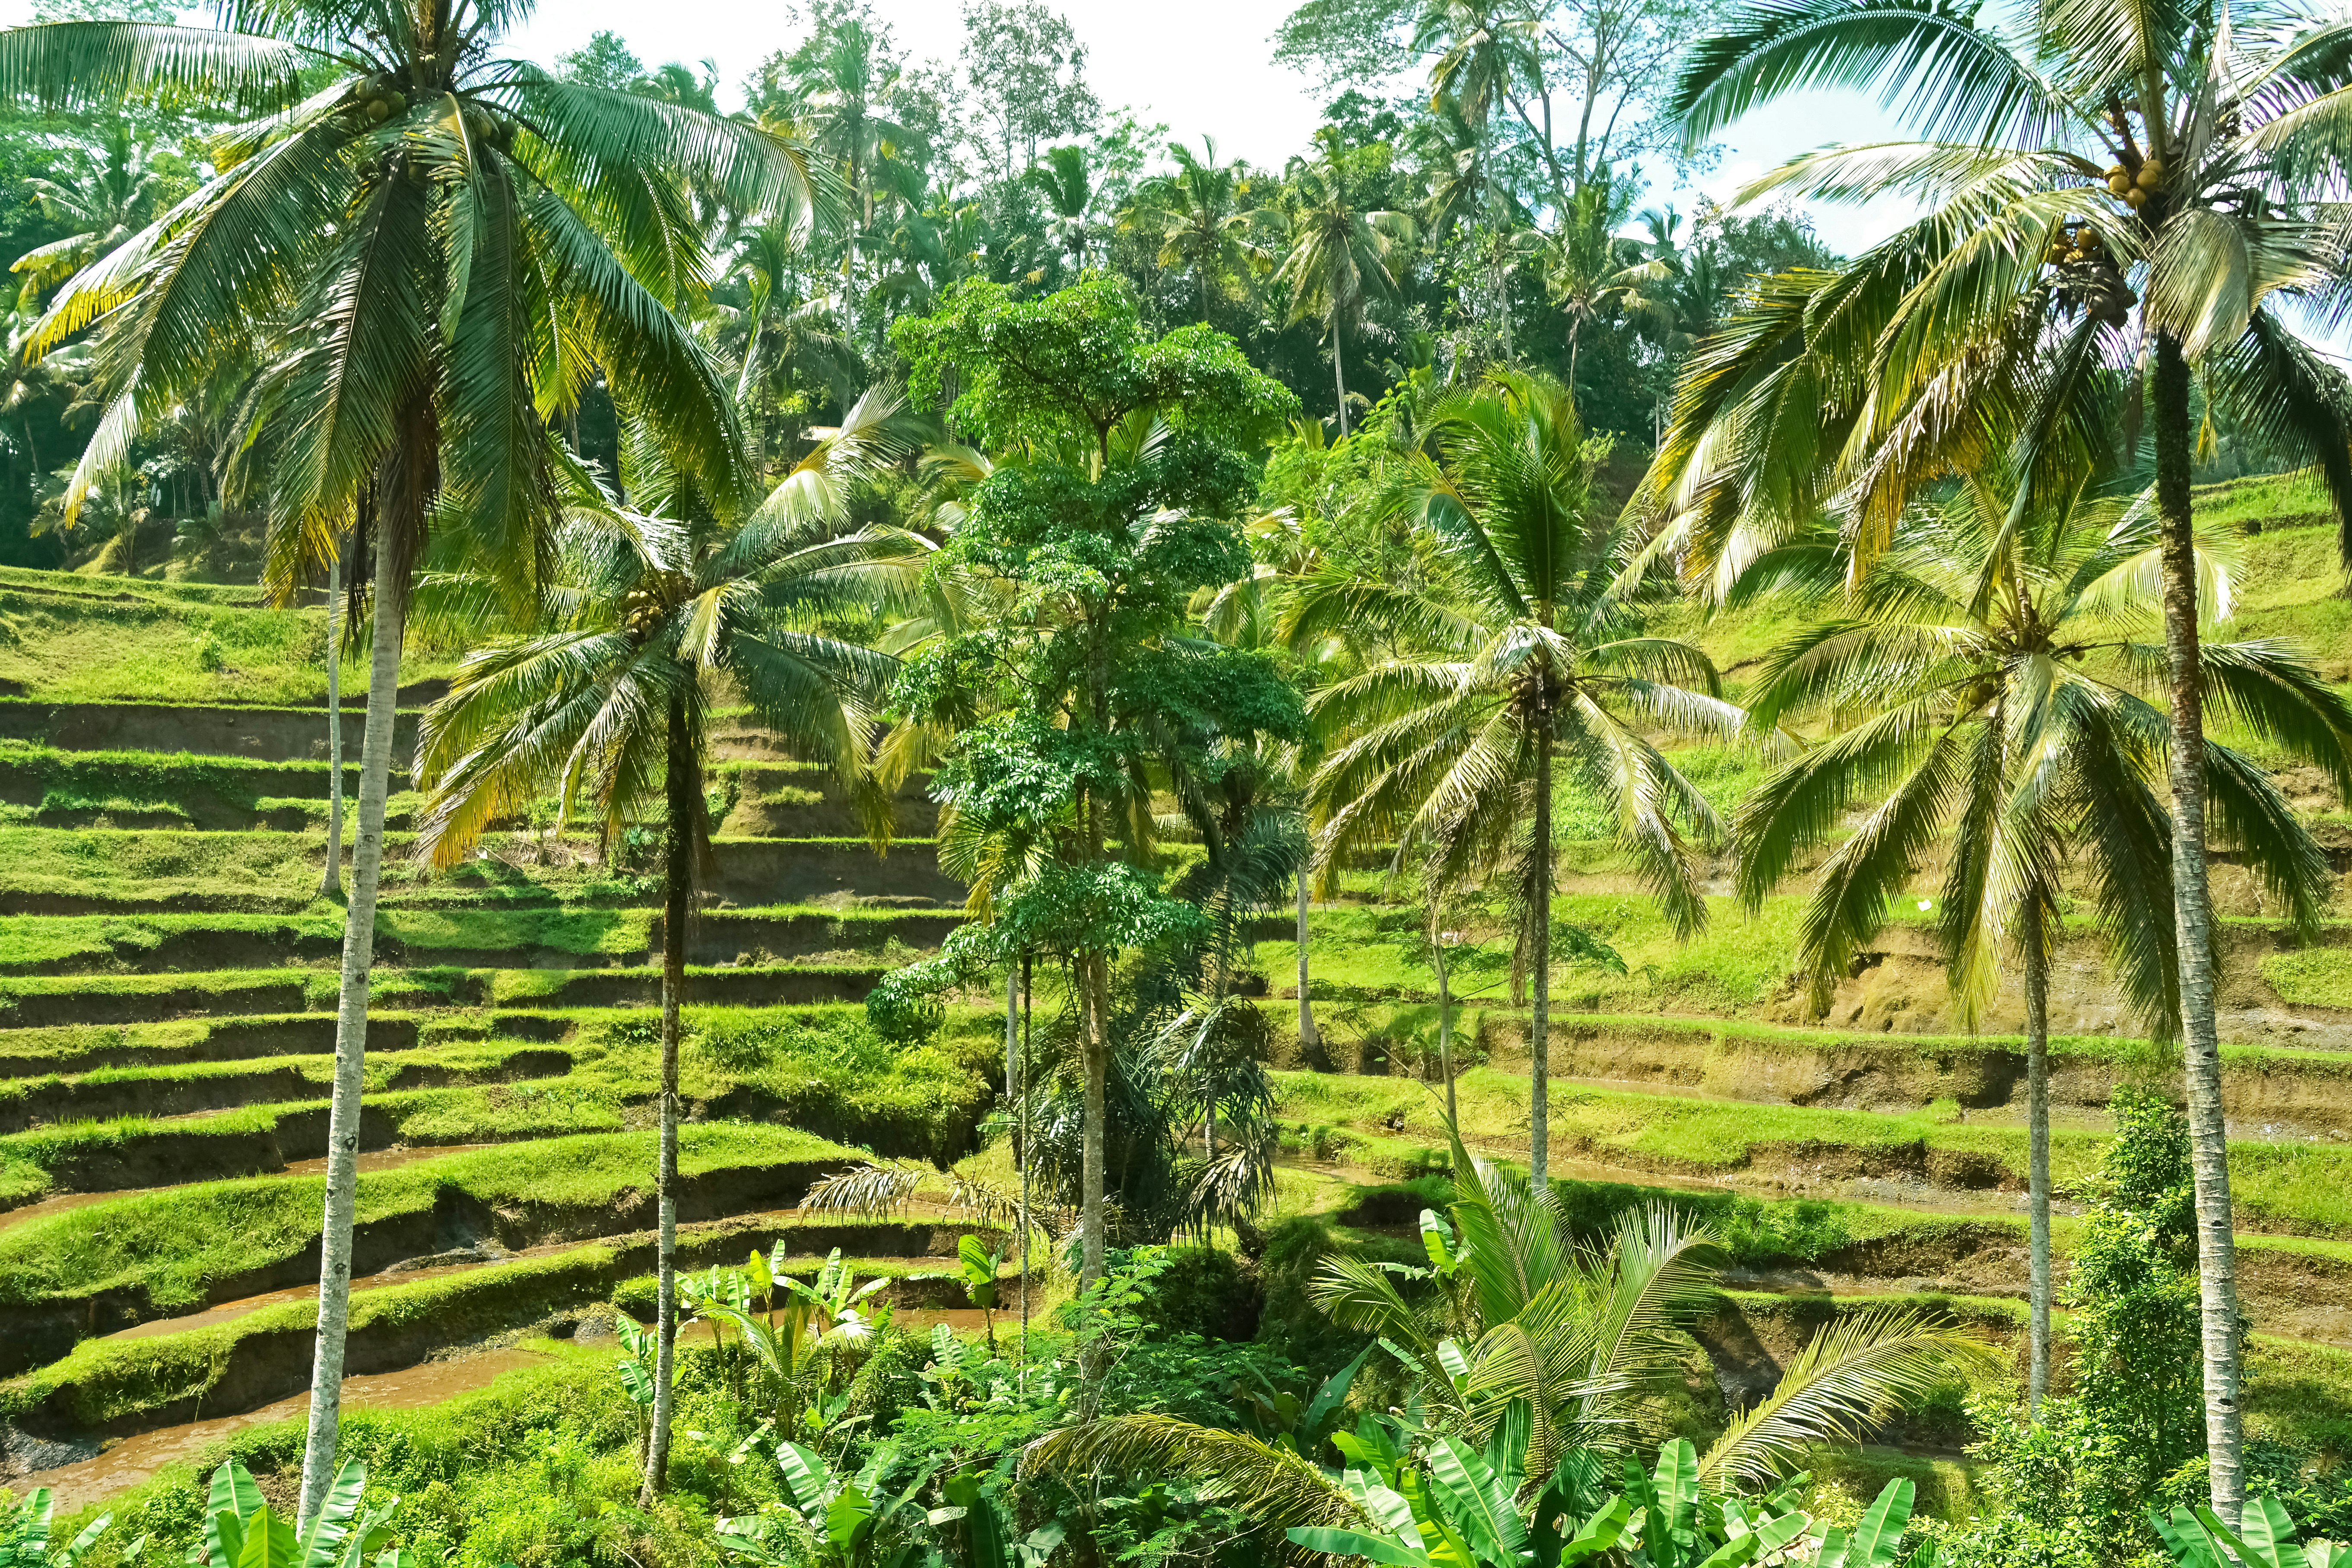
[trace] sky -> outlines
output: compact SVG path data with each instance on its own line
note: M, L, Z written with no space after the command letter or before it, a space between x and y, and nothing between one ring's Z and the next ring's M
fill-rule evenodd
M1087 77L1103 103L1167 124L1171 137L1190 141L1213 134L1221 155L1276 167L1305 147L1318 122L1325 97L1308 78L1273 63L1271 36L1294 0L1192 0L1179 10L1133 0L1055 0L1088 52ZM535 17L514 36L512 52L546 62L583 44L598 29L614 30L646 63L714 61L722 79L722 103L765 55L799 37L794 7L770 0L541 0ZM1818 94L1761 112L1733 129L1716 169L1685 190L1654 186L1646 198L1688 209L1699 193L1727 200L1743 183L1796 153L1832 142L1877 140L1899 135L1891 121L1858 94ZM960 0L873 0L910 56L951 62L962 41ZM1888 233L1910 215L1905 206L1882 203L1872 208L1808 207L1821 234L1834 248L1851 255ZM32 0L0 0L0 26L31 19Z
M1287 0L1192 0L1179 11L1130 0L1057 0L1088 54L1087 76L1102 102L1169 125L1171 137L1189 141L1213 134L1221 155L1276 167L1305 146L1319 121L1324 99L1308 78L1272 62L1272 33L1291 7ZM534 20L517 35L517 51L542 60L581 46L596 29L613 29L646 62L713 60L731 88L771 50L797 34L782 5L741 0L680 0L652 7L638 0L543 0ZM1717 168L1689 190L1653 189L1650 199L1688 207L1696 193L1727 200L1743 183L1792 155L1831 142L1893 138L1900 133L1870 100L1850 94L1821 94L1765 112L1735 129ZM959 0L873 0L910 56L951 61L963 40ZM1831 246L1849 255L1888 233L1910 215L1906 207L1880 203L1874 209L1808 208ZM1 11L27 2L5 0Z

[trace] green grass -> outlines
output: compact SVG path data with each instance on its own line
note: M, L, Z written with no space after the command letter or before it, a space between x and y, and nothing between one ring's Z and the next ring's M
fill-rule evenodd
M104 1292L136 1296L155 1315L198 1310L217 1285L299 1255L319 1234L324 1177L277 1176L178 1188L93 1205L0 1231L0 1307L82 1301ZM594 1221L627 1194L650 1191L656 1142L649 1131L578 1137L455 1153L360 1176L355 1224L365 1226L432 1213L437 1202L464 1198L490 1210L513 1208L552 1223ZM854 1152L793 1128L722 1123L689 1126L681 1131L679 1167L681 1177L854 1159Z
M1001 1049L1001 1036L961 1028L934 1046L910 1049L886 1045L866 1025L862 1006L688 1008L680 1085L693 1114L767 1116L847 1144L945 1161L966 1152L992 1091L986 1075ZM514 1082L381 1090L366 1100L368 1147L502 1142L643 1125L658 1074L657 1016L645 1009L583 1010L572 1021L568 1075ZM60 1123L0 1138L0 1206L16 1206L58 1192L89 1191L274 1169L278 1150L299 1126L320 1138L325 1079L323 1057L299 1069L321 1087L322 1096L178 1118L128 1117ZM499 1018L466 1020L480 1036L410 1052L371 1053L371 1062L472 1064L478 1072L529 1042L497 1038ZM240 1065L275 1072L287 1064L283 1057Z
M2340 949L2321 948L2263 955L2259 965L2262 976L2285 1004L2352 1010L2352 955Z
M1721 1178L1785 1163L1811 1173L1895 1176L1945 1187L2024 1184L2026 1137L2022 1126L1962 1121L1950 1106L1909 1112L1854 1111L1654 1095L1555 1084L1550 1098L1550 1131L1557 1149L1629 1170ZM1444 1139L1441 1100L1411 1080L1288 1072L1276 1074L1278 1113L1298 1137L1326 1127L1325 1146L1378 1169L1433 1168ZM2352 1238L2352 1148L2310 1143L2240 1141L2231 1146L2232 1185L2241 1224L2250 1228L2322 1237ZM1475 1146L1507 1152L1524 1145L1528 1124L1526 1079L1480 1068L1463 1074L1456 1086L1464 1134ZM2090 1131L2060 1127L2052 1134L2053 1181L2060 1192L2079 1193L2095 1167L2107 1140Z
M0 582L0 679L16 683L30 696L51 701L117 700L305 704L324 700L326 616L324 608L265 608L256 590L213 590L16 570ZM455 658L412 656L402 671L404 681L449 673ZM369 673L363 657L346 660L341 679L346 695L363 692Z
M1758 1004L1785 986L1801 905L1794 898L1775 898L1751 917L1727 899L1709 899L1709 927L1688 943L1679 942L1652 899L1637 894L1576 893L1555 896L1555 922L1582 926L1610 943L1624 958L1629 973L1620 976L1595 966L1559 965L1553 981L1555 1004L1591 1011L1650 1008L1726 1014ZM1427 965L1409 960L1402 944L1419 926L1413 910L1325 908L1310 913L1311 973L1317 996L1434 996L1435 977ZM1451 976L1455 994L1465 1001L1503 1000L1508 994L1508 937L1474 928L1471 934L1486 938L1477 953L1456 958ZM1278 986L1295 985L1297 942L1269 939L1256 943L1256 966Z

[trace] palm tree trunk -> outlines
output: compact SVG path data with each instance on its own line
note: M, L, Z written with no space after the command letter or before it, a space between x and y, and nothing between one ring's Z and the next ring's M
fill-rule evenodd
M1017 1091L1018 1084L1019 1005L1020 987L1018 964L1008 960L1006 981L1004 1096L1009 1104Z
M1549 710L1538 717L1536 742L1536 779L1529 897L1528 918L1533 923L1530 957L1533 972L1531 1043L1530 1183L1538 1194L1546 1190L1548 1180L1548 1048L1550 906L1553 879L1551 818L1552 767Z
M335 1075L331 1101L316 1342L299 1519L306 1523L318 1514L335 1470L347 1330L370 978L404 624L396 552L379 538L375 548L370 683L366 705L351 895L347 909L338 1007Z
M2216 1016L2212 912L2205 853L2204 746L2190 480L2189 370L2180 344L2171 333L2156 333L2153 388L2163 600L2170 689L2171 741L2168 763L2172 810L2172 849L2184 1064L2198 1225L2207 1434L2211 1506L2224 1521L2238 1519L2243 1498L2242 1384L2232 1217Z
M1451 1008L1443 932L1433 931L1433 963L1436 979L1438 1013L1438 1037L1441 1070L1444 1082L1446 1115L1449 1124L1455 1123L1457 1119L1454 1077L1451 1055Z
M2030 1247L2030 1405L2037 1415L2049 1386L2051 1351L2052 1258L2051 1251L2049 1079L2047 1003L2048 961L2041 930L2029 928L2025 932L2025 977L2028 1067L2031 1237ZM2040 926L2038 914L2032 920L2032 928Z
M1079 1287L1082 1297L1101 1280L1105 1272L1107 1074L1108 1068L1108 960L1104 954L1089 952L1077 956L1085 1083L1085 1113L1082 1150L1082 1268ZM1099 1393L1107 1350L1098 1322L1087 1324L1081 1359L1080 1419L1092 1420Z
M340 698L340 644L343 618L342 564L340 553L331 564L327 610L328 626L326 666L331 774L330 805L326 858L320 890L321 898L341 899L342 889L341 872L343 806L342 774L343 759L341 715Z
M676 1262L680 1015L690 902L698 783L683 695L672 701L666 786L667 826L665 891L659 1146L657 1167L657 1342L652 1426L639 1503L647 1504L664 1489L670 1447L677 1320Z
M1022 1013L1021 1097L1018 1102L1018 1143L1016 1151L1020 1170L1022 1362L1024 1380L1028 1352L1031 1221L1030 1200L1030 1131L1026 1079L1033 980L1031 957L1025 952L1021 960L1023 1008Z
M1301 1052L1309 1055L1319 1051L1322 1044L1311 1007L1310 993L1309 871L1302 865L1297 879L1297 954L1298 1017Z
M1344 439L1349 434L1346 391L1342 363L1342 321L1336 310L1331 319L1332 355L1338 406L1339 435Z

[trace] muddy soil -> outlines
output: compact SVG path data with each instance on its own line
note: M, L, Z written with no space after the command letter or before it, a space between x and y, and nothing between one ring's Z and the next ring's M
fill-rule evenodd
M236 1415L216 1416L154 1429L119 1440L93 1456L25 1475L15 1486L22 1493L38 1486L49 1488L60 1516L149 1480L169 1463L197 1463L220 1441L245 1428L287 1419L308 1410L309 1391ZM503 1373L545 1363L545 1355L507 1347L427 1362L390 1372L345 1378L341 1394L345 1408L406 1409L425 1407L481 1388ZM77 1445L52 1443L38 1448L67 1450ZM15 1454L0 1449L0 1467Z

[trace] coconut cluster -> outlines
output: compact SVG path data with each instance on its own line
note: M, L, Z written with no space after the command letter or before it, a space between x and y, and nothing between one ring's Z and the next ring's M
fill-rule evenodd
M2141 209L2161 189L2164 177L2164 166L2160 158L2152 154L2141 162L2136 173L2119 162L2106 170L2106 184L2111 194L2123 200L2135 211Z
M2056 229L2043 255L2045 264L2058 270L2058 296L2067 307L2086 310L2092 317L2112 327L2122 328L2137 299L2126 281L2099 229L2088 220L2072 220Z

